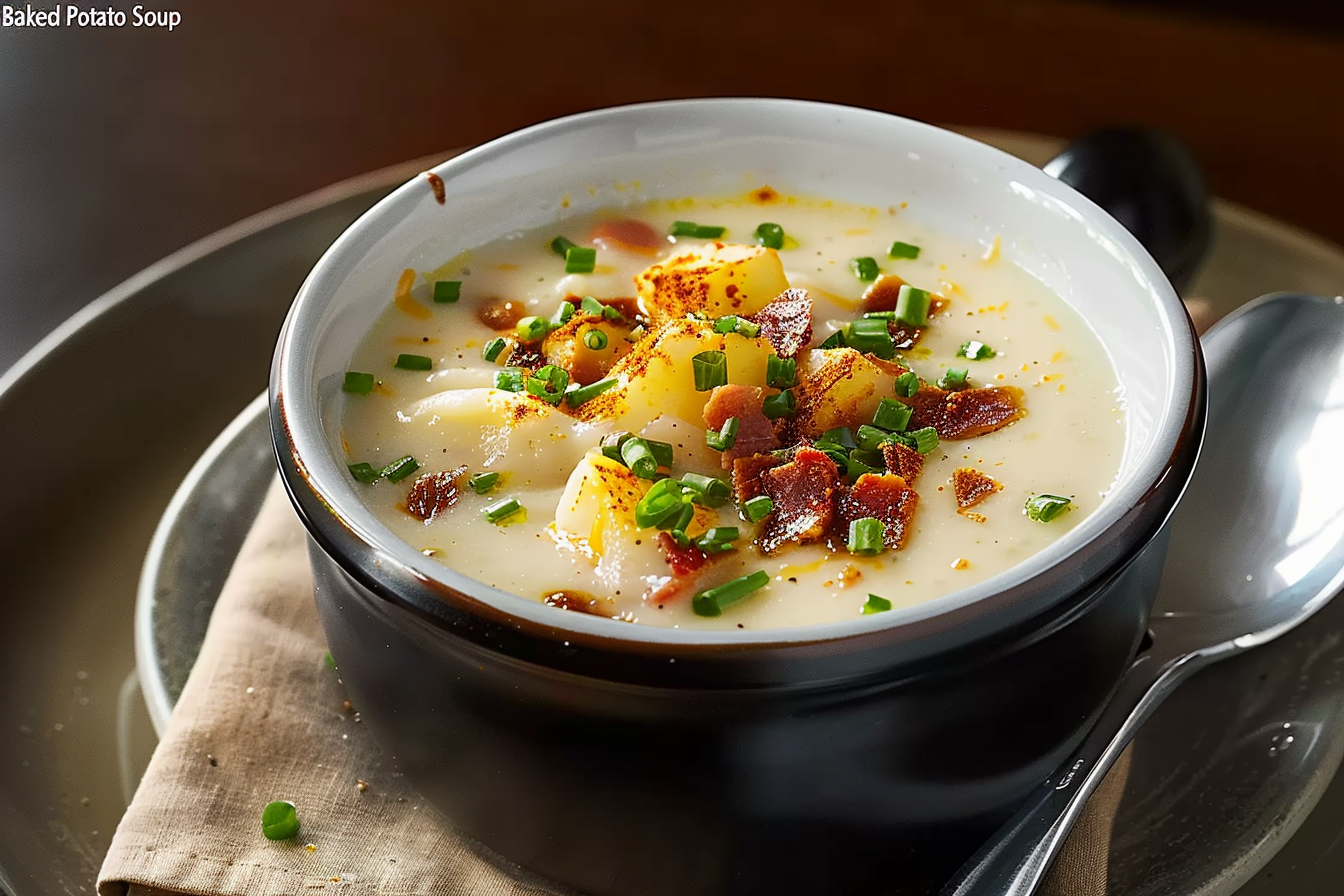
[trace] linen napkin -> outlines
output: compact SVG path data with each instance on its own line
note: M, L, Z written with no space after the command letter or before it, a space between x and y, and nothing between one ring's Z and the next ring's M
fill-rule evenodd
M143 780L115 834L98 879L98 896L284 896L327 892L365 896L543 896L557 892L462 837L410 787L376 745L344 693L337 670L330 668L313 598L303 530L278 482L273 484L219 598L198 659ZM1104 896L1112 819L1123 791L1124 758L1095 795L1062 856L1046 891L1053 896ZM261 809L272 800L289 800L297 805L302 829L292 840L268 841L261 833Z

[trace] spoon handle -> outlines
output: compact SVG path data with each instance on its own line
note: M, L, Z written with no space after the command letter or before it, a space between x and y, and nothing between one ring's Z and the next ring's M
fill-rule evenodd
M1203 664L1198 653L1160 654L1156 645L1138 657L1124 674L1113 697L1082 744L956 874L941 892L941 896L1027 896L1036 892L1089 798L1140 726L1182 679Z

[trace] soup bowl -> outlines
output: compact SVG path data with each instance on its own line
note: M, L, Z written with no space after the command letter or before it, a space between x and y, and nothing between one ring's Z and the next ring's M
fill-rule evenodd
M1202 358L1184 307L1152 259L1118 223L1074 190L996 149L926 124L861 109L787 100L717 99L646 104L593 112L531 127L460 155L398 189L353 224L324 255L303 285L281 333L271 378L271 423L282 479L309 533L318 610L343 681L386 752L453 825L483 850L555 883L603 895L922 892L951 870L1078 743L1142 641L1164 549L1161 530L1192 472L1202 434L1205 402ZM363 503L339 449L342 375L402 269L431 269L462 250L557 221L557 215L657 198L738 193L749 180L787 192L881 206L909 199L922 221L968 243L1001 237L1000 252L1075 307L1111 356L1125 400L1126 439L1118 477L1099 507L1048 547L997 576L917 605L840 622L759 631L698 631L635 625L555 609L472 580L400 540Z

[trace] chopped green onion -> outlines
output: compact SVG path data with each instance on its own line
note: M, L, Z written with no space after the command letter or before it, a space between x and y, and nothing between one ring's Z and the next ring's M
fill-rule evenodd
M764 571L759 570L751 574L734 579L722 585L699 592L692 599L693 610L697 615L711 617L720 615L727 608L768 584L770 576Z
M661 467L671 467L673 460L673 448L671 444L666 442L650 439L645 439L653 453L655 458Z
M914 259L918 258L921 250L918 246L900 241L895 241L890 246L888 252L888 256L892 258Z
M861 317L868 319L894 320L897 314L893 311L873 311L865 312Z
M928 323L932 297L930 292L903 284L898 293L897 302L895 310L896 319L901 322L916 327L925 327Z
M550 246L551 251L564 258L570 248L574 248L576 244L569 240L563 236L557 236L551 241Z
M905 434L912 437L915 443L913 446L920 454L927 455L938 447L939 441L937 430L931 426L927 426Z
M534 343L544 338L550 330L549 321L539 316L532 315L524 317L517 322L515 329L518 338L525 343Z
M271 801L264 807L262 815L262 833L268 840L283 840L291 838L297 835L300 829L300 824L294 802L285 800Z
M562 301L548 322L551 329L559 328L569 321L573 315L575 310L574 306L569 301Z
M601 439L599 446L603 455L614 461L623 463L620 453L620 446L628 439L634 437L632 433L625 430L608 434Z
M695 540L695 545L707 554L715 554L725 552L732 549L732 544L739 536L739 530L735 527L715 527L709 529Z
M964 368L952 368L945 371L942 377L939 379L937 384L940 389L951 391L963 389L967 387L967 380L968 370Z
M356 394L370 394L375 386L375 378L374 374L354 371L346 371L342 387L345 392Z
M716 319L713 323L713 329L715 333L722 334L733 333L736 329L739 318L732 315L728 315Z
M869 282L876 280L879 274L879 268L875 259L871 257L860 257L851 259L850 266L853 273L860 281Z
M362 462L348 465L348 469L354 478L361 483L370 484L378 480L381 476L381 472L366 462Z
M858 448L864 450L880 450L882 444L891 440L891 433L866 424L859 426L855 434L855 440Z
M612 322L620 322L624 320L624 316L615 306L603 306L602 314L605 319Z
M792 415L796 409L796 397L791 390L786 390L770 396L763 401L762 410L766 417L773 420Z
M910 420L913 410L910 406L896 400L883 397L873 419L873 426L890 431L904 431Z
M572 246L565 252L565 270L566 274L583 273L590 273L594 270L596 262L596 248Z
M734 446L740 423L739 417L730 417L724 423L718 432L712 430L706 431L706 442L709 447L718 451L728 451Z
M483 359L492 363L497 360L508 345L507 340L500 337L495 337L488 341L483 348L482 355Z
M725 228L721 226L701 225L687 221L674 221L668 233L675 237L690 237L700 239L717 239L723 236Z
M399 354L393 366L400 369L416 371L424 371L431 370L433 366L432 358L420 355L403 353Z
M796 360L782 358L772 353L767 359L766 380L766 386L782 389L787 389L796 385Z
M846 340L843 330L836 330L820 344L819 348L824 349L834 349L847 347L848 343Z
M707 350L692 356L692 369L696 391L708 391L728 382L727 357L723 351L715 350Z
M327 668L334 670L337 668L334 658L329 649L325 653L324 658L324 662Z
M606 334L599 329L594 328L587 331L583 338L584 345L591 350L598 351L605 349L608 344L608 338Z
M601 316L607 306L602 305L597 299L591 296L585 296L580 303L580 309L583 313L594 316Z
M527 368L517 367L506 367L494 373L494 388L511 392L524 392L525 383L528 373Z
M497 485L500 478L500 473L496 472L483 472L471 475L468 480L468 485L476 494L483 495L487 494L493 490Z
M618 380L614 378L606 378L584 386L572 385L565 391L565 399L571 407L576 408L603 393L617 384Z
M846 460L846 472L852 479L856 479L860 476L867 473L885 473L885 463L882 455L879 450L856 449L850 452Z
M498 524L523 509L517 499L509 498L490 503L482 511L482 515L488 522Z
M758 245L777 250L782 249L784 244L784 232L782 227L775 223L766 222L759 225L754 232L755 237Z
M656 481L646 494L637 502L635 516L637 525L642 528L655 527L661 529L675 528L674 524L678 521L685 509L690 509L690 497L681 483L671 478L666 478Z
M881 520L873 517L864 517L850 522L847 547L850 552L856 554L876 554L882 552L885 548L885 543L883 539L884 526Z
M699 503L711 507L716 507L722 504L730 497L732 492L731 487L725 480L692 472L688 472L681 477L681 483L693 491Z
M848 345L862 352L870 353L881 359L889 360L895 356L895 346L886 321L879 319L862 319L849 322L847 329L846 340Z
M1040 494L1032 497L1026 501L1024 511L1028 518L1040 522L1050 522L1071 509L1071 500L1065 497L1047 494Z
M852 430L848 427L841 426L824 431L817 444L824 443L834 444L847 450L852 450L857 447Z
M747 500L742 504L741 509L747 520L753 523L759 522L774 511L773 500L766 495L759 495Z
M869 593L866 601L861 607L860 614L867 615L888 611L893 607L891 601L875 594Z
M565 369L555 365L548 364L540 368L533 374L527 377L525 384L525 392L553 405L558 405L564 395L566 388L569 384L569 374Z
M975 340L969 340L961 344L956 355L972 360L981 360L993 358L997 354L994 350L982 342Z
M657 477L659 464L649 444L645 439L638 437L631 437L623 442L620 448L621 459L625 464L637 477L645 479L653 479Z
M749 338L754 338L758 336L760 332L760 327L757 323L746 318L739 318L735 332L739 335Z
M408 455L390 463L379 472L381 476L391 482L396 483L406 478L420 468L420 464L412 456Z
M461 288L461 281L436 281L433 290L433 301L436 303L455 303L460 300Z
M894 385L894 391L899 396L909 398L914 396L919 391L919 379L912 371L907 371L896 377Z
M684 548L690 546L690 540L686 533L681 528L674 528L668 532L677 544Z

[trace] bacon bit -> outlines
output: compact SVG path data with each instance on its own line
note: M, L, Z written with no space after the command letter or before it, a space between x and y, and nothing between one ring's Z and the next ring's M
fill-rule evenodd
M835 464L822 452L810 447L800 447L791 461L764 471L760 476L761 488L774 504L774 511L767 519L758 543L764 552L771 553L789 541L804 544L819 540L830 530L836 514L835 504L840 478Z
M520 319L526 315L526 309L523 303L494 297L478 309L477 316L481 322L492 329L499 330L512 330Z
M646 222L634 219L599 222L589 233L589 241L603 250L623 250L651 256L656 254L660 248L667 245L665 237Z
M907 282L902 278L893 274L883 274L868 287L862 297L864 312L879 312L895 310L900 289Z
M459 495L456 479L466 472L467 466L461 466L451 471L426 472L415 480L407 497L407 510L413 516L427 523L431 522L438 514L446 511L457 502Z
M916 346L927 328L911 327L896 321L891 321L888 329L891 334L897 351L908 351ZM946 309L949 303L946 299L935 294L931 299L928 314L930 322Z
M762 336L770 342L779 356L783 358L790 358L795 356L812 341L812 300L805 289L789 288L772 300L754 315L747 318L760 326Z
M760 454L752 456L736 458L732 464L732 481L735 501L739 505L764 493L759 479L764 472L784 463L783 459L770 454Z
M431 317L432 313L429 309L415 301L411 294L417 273L412 269L406 268L400 276L394 294L394 304L398 309L412 317L423 320Z
M958 504L963 510L976 505L992 494L1003 489L1003 485L987 475L973 468L963 467L955 469L952 476L954 493Z
M887 442L882 447L885 468L887 472L900 476L909 485L913 485L921 472L924 464L924 456L914 449L902 444Z
M862 577L862 572L858 568L851 564L847 564L841 571L838 577L838 583L841 588L845 588L857 582Z
M508 365L514 367L521 367L531 370L535 370L546 364L546 359L542 351L540 342L529 345L515 344L508 358Z
M659 532L658 537L658 547L662 551L674 577L684 577L700 571L710 560L709 555L693 544L682 546L669 532Z
M842 493L837 502L841 527L837 532L837 538L842 532L847 534L849 524L858 519L872 517L881 520L884 525L883 539L885 544L894 550L901 550L908 535L918 503L918 495L899 475L887 474L864 474L858 477L853 486Z
M1022 390L1012 386L973 388L949 392L927 385L923 385L909 402L913 408L909 429L933 426L941 439L966 439L998 430L1025 416L1026 411L1022 404Z
M609 615L600 604L609 602L583 591L575 590L557 590L543 595L543 603L547 606L559 609L600 616L605 616Z
M444 182L438 175L432 172L424 172L424 175L428 181L436 202L441 205L445 204L446 195Z
M703 417L708 428L714 431L720 430L729 418L738 417L739 427L733 447L723 452L721 462L724 469L733 468L735 459L770 451L780 447L773 422L763 414L764 391L761 387L736 384L727 384L714 388L703 410Z
M777 202L781 198L779 193L773 188L768 185L764 185L748 194L749 198L753 201L759 204L771 204Z

